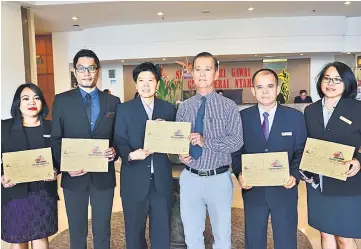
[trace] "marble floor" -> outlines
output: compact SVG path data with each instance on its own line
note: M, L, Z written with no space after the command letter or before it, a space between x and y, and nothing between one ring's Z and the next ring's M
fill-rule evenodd
M301 231L308 237L314 249L321 249L320 241L320 237L318 231L308 226L307 221L307 211L306 192L305 183L301 182L299 186L299 195L298 210L299 222L298 226ZM60 199L58 207L59 211L59 229L58 233L63 231L68 228L64 199L63 196L62 189L59 185L59 191ZM233 206L243 208L243 204L241 196L241 190L239 185L235 177L233 175L234 189L234 195ZM118 212L122 210L122 206L119 191L119 173L117 173L117 186L115 191L113 207L113 212ZM1 247L3 249L8 249L9 245L2 240ZM91 212L91 208L89 205L89 219ZM56 234L50 238L50 240L54 238L57 234Z

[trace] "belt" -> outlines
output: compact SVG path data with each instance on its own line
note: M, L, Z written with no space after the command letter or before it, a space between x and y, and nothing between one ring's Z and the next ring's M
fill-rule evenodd
M185 166L186 169L192 173L197 174L199 176L211 176L227 172L229 169L229 165L225 165L227 166L222 166L216 169L212 170L205 171L199 170L194 169L187 166Z

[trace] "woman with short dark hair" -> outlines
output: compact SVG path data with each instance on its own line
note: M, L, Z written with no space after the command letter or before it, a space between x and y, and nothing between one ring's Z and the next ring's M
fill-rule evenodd
M345 162L349 169L346 173L347 177L347 181L342 181L316 174L305 174L310 179L304 179L311 184L307 184L308 210L308 215L309 225L321 232L322 249L357 249L355 238L361 238L361 175L360 171L361 153L361 102L355 100L357 85L355 76L350 68L346 65L340 62L334 62L326 65L320 73L317 82L317 90L321 99L305 108L305 116L308 133L308 137L341 144L352 146L356 148L352 160Z
M48 237L54 234L58 231L57 198L57 170L54 168L54 177L49 180L14 184L11 180L4 177L3 164L1 164L1 179L2 183L1 190L1 239L11 244L11 249L27 249L30 241L33 249L49 249ZM19 85L14 96L11 111L12 119L1 120L1 152L3 153L45 148L50 147L51 121L44 120L49 111L43 95L40 89L35 85L31 83Z

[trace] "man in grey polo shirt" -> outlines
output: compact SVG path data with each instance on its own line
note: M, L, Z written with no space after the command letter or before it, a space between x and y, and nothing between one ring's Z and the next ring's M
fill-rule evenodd
M214 238L213 249L231 249L231 210L233 195L233 185L229 166L232 161L231 154L241 148L243 144L242 127L241 118L235 102L216 93L214 89L214 82L218 77L218 63L215 57L208 52L197 54L193 61L193 77L197 90L197 94L183 103L179 108L176 120L182 122L192 122L192 132L189 138L191 146L189 155L179 155L180 160L187 166L180 175L180 188L181 216L184 227L185 241L189 249L205 249L203 234L207 207L209 212Z

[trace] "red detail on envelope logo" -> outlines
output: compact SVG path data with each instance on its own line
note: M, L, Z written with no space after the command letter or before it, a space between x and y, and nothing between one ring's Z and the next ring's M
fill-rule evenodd
M335 152L333 155L334 158L337 159L343 160L344 159L343 154L342 152Z
M40 155L40 156L35 159L36 164L37 163L43 162L46 160L43 158L44 157Z
M271 165L273 166L271 167L278 168L282 168L282 166L279 161L280 160L275 160Z

